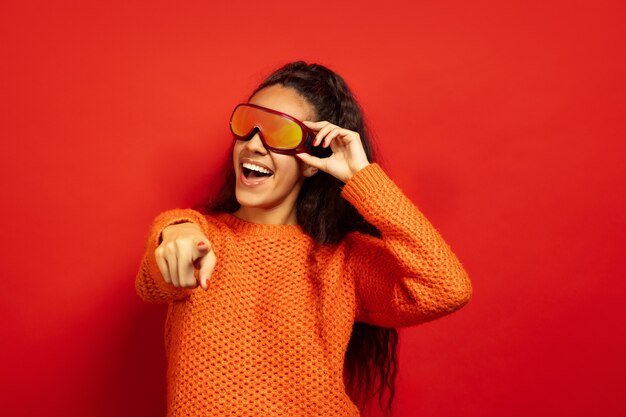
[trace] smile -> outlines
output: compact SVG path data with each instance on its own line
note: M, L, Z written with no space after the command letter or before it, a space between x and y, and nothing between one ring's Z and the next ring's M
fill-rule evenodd
M272 170L265 166L260 164L255 161L244 161L240 166L240 179L243 184L250 187L256 186L261 184L269 180L274 174Z

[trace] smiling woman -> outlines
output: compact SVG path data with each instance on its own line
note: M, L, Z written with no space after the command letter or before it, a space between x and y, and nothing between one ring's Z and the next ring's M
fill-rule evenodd
M469 302L471 286L464 268L438 232L375 162L359 106L341 77L323 66L296 61L275 71L252 93L249 102L236 108L230 121L234 137L232 166L228 168L227 179L216 198L206 204L204 213L189 209L164 212L154 222L135 286L145 301L169 303L166 325L166 349L168 361L168 416L266 415L358 416L365 403L378 392L379 403L388 390L386 413L390 413L395 390L397 327L411 326L449 314Z

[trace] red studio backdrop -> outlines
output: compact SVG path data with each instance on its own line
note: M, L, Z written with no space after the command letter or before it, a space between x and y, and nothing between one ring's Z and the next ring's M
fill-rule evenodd
M449 317L401 331L399 376L395 410L397 416L622 416L626 342L622 304L625 294L625 95L624 7L621 1L413 1L372 4L357 2L156 2L3 1L0 5L2 184L0 257L3 285L0 297L1 416L164 416L164 371L163 332L164 306L143 304L132 286L151 219L163 209L192 206L205 198L226 155L230 138L227 122L231 111L269 71L295 58L324 64L344 75L364 108L388 172L448 241L473 279L474 297L468 306Z

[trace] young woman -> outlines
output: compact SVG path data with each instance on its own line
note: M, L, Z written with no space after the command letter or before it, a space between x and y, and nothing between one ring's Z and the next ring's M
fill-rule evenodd
M230 121L234 139L231 165L220 193L203 210L177 209L160 214L153 224L136 284L138 293L145 301L169 303L165 333L167 360L168 416L282 416L289 415L358 416L365 401L388 390L387 413L393 400L396 361L397 327L415 325L447 314L467 304L472 288L464 268L434 227L375 163L360 108L341 76L320 65L293 62L275 71L251 95L249 101L236 107Z

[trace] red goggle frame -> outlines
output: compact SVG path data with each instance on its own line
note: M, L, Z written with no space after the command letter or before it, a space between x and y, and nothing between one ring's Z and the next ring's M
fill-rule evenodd
M266 149L278 153L291 155L302 152L311 153L315 136L314 132L297 119L289 115L275 110L252 104L237 104L230 118L230 129L236 140L250 140L257 132Z

